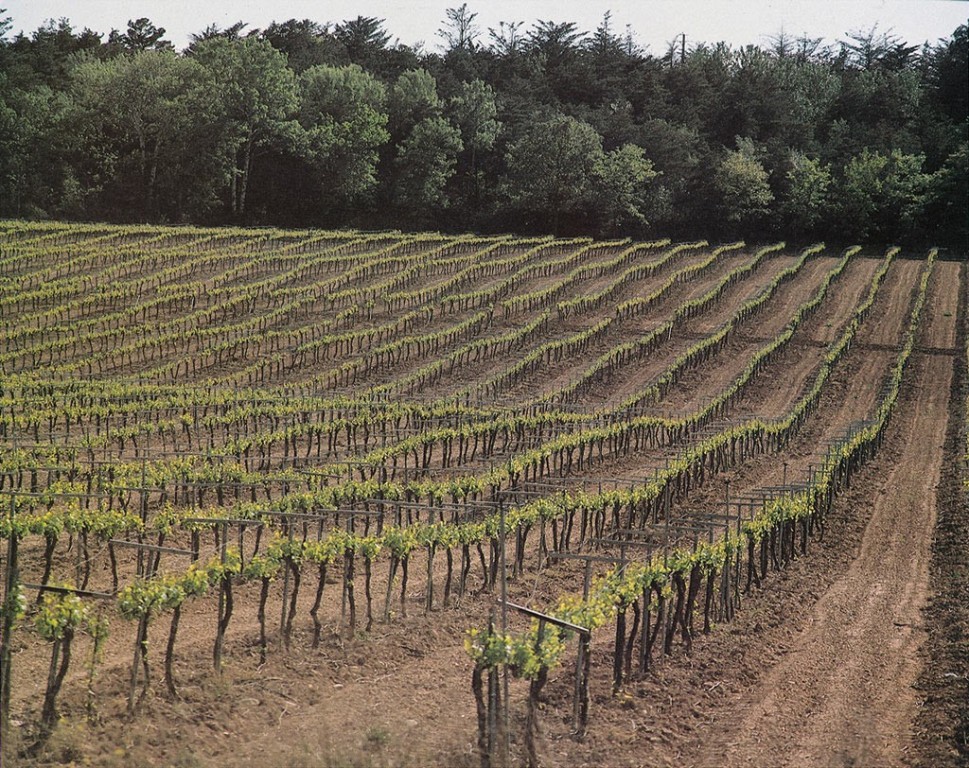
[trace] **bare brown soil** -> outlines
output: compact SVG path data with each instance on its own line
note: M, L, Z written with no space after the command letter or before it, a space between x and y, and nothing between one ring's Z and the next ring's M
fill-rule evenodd
M698 762L710 765L899 765L911 748L910 731L918 708L913 684L919 672L918 648L925 638L920 612L928 595L928 569L935 516L936 493L942 463L938 427L947 412L946 398L929 397L916 401L909 440L886 479L893 492L877 495L858 555L844 574L824 592L811 614L808 626L796 637L785 657L772 668L758 688L736 704L739 712L723 742L703 751ZM929 359L925 374L948 386L951 373L951 360Z
M737 618L696 641L689 656L679 647L614 697L611 688L611 631L599 632L593 645L592 716L588 735L580 741L571 732L573 646L547 686L540 754L548 767L695 765L954 765L965 759L969 732L966 713L969 572L965 543L969 514L960 480L965 369L959 265L939 263L933 278L923 331L883 448L835 504L824 539L811 541L811 551L746 595ZM283 649L277 629L283 587L277 580L269 603L271 644L267 663L259 665L256 583L239 586L223 675L211 671L215 608L212 596L186 604L176 659L180 698L169 699L160 678L168 616L151 626L152 686L134 716L125 712L134 628L116 621L89 696L84 658L91 650L88 638L77 640L77 658L61 698L62 721L44 747L17 760L21 765L178 766L477 766L475 714L464 630L486 623L495 595L475 592L481 578L473 568L471 593L445 607L439 590L430 614L424 615L424 559L413 562L405 618L395 598L393 621L349 632L334 583L324 603L324 643L313 650L308 615L316 578L305 577L291 649ZM814 418L781 454L758 457L707 484L687 502L697 509L715 508L728 478L737 494L799 474L856 420L870 415L900 342L921 263L901 260L893 267L855 345L835 371ZM788 409L815 371L820 357L864 296L878 260L860 258L843 274L819 312L742 398L731 418L776 416ZM33 743L49 657L48 647L23 632L16 647L13 742L4 751ZM754 335L729 346L717 361L686 377L664 405L672 410L693 407L734 378L740 361L761 343ZM509 584L510 599L542 608L582 583L578 565L566 562L537 573L530 569ZM781 322L813 289L822 274L816 266L772 301L768 322ZM704 334L771 274L759 269L757 280L734 290L725 304L697 321L691 331ZM659 454L606 463L596 475L606 481L644 472ZM557 367L542 370L514 392L516 398L545 391L565 374ZM512 721L520 727L526 693L521 681L511 681ZM374 570L374 608L379 616L387 577L385 563ZM28 569L37 569L41 548L35 543L23 553ZM93 584L103 587L108 572L102 551ZM514 765L522 756L517 727L511 745ZM499 370L513 356L473 370ZM440 585L443 554L432 563ZM69 570L70 554L59 554L58 566ZM607 393L593 392L583 402L600 402ZM427 395L450 391L444 383Z
M925 767L969 764L969 595L969 506L967 502L965 461L966 429L962 407L969 393L969 371L962 351L966 349L967 337L966 315L967 284L964 267L960 295L948 290L934 305L935 317L955 316L959 320L951 327L949 337L935 336L935 342L944 340L945 348L956 349L953 360L955 372L950 393L950 416L945 438L945 467L937 491L937 518L930 568L930 596L923 615L928 636L918 655L923 666L916 687L921 701L914 729L914 750L910 755L911 764ZM954 269L946 273L955 279Z

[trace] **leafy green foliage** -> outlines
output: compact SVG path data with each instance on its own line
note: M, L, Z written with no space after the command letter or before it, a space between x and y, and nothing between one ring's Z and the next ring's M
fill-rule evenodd
M447 206L448 198L445 191L448 183L455 173L457 156L463 147L459 131L441 117L428 117L417 123L399 147L395 163L398 174L395 196L398 205L405 210L424 213Z
M556 232L563 218L582 214L591 202L596 174L604 159L600 137L590 125L569 117L558 117L535 125L509 148L506 158L507 173L505 185L509 207L524 210L544 227Z
M300 78L301 98L301 123L306 131L304 153L316 171L321 194L328 204L345 207L366 199L377 187L377 165L380 149L389 139L385 109L386 89L381 83L356 65L338 68L320 65L309 69Z
M925 193L930 180L921 170L925 158L894 151L887 155L865 149L858 155L851 158L845 167L839 187L839 216L842 225L851 236L863 240L871 237L899 239L912 230L925 204Z
M752 142L742 140L738 149L727 153L717 169L713 183L720 197L720 206L724 220L741 229L757 226L770 213L770 205L774 198L769 182L769 174L755 155Z
M645 230L649 223L647 216L651 204L650 197L651 193L650 182L659 175L642 148L633 144L625 144L616 150L606 153L601 161L596 176L595 209L601 221L600 229L608 233L616 234L631 229Z
M0 215L166 221L210 220L261 223L401 225L472 230L720 237L806 237L831 228L879 241L933 237L957 247L965 241L964 219L950 214L962 201L950 175L935 176L966 140L968 32L963 24L947 39L921 49L876 30L849 33L839 47L783 35L770 46L676 45L655 57L612 30L609 14L591 35L572 22L500 23L485 40L467 4L446 11L443 55L395 43L381 18L361 16L335 24L293 19L249 31L245 22L200 31L186 51L176 54L161 27L142 17L107 35L73 28L67 19L48 22L30 34L0 38Z
M799 152L793 152L790 159L790 166L786 173L787 191L782 204L782 211L788 219L796 238L800 235L809 235L815 232L827 213L830 205L829 192L832 182L830 168L817 159L813 159Z
M63 640L67 632L72 633L86 624L91 618L91 612L88 605L77 594L67 593L61 594L53 592L45 592L42 598L39 610L34 618L34 623L41 637L50 642Z

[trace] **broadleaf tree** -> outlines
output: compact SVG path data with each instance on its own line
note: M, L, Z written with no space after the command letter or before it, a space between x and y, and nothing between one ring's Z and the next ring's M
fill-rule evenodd
M249 181L253 163L260 149L274 142L285 143L293 140L296 123L294 118L298 103L296 79L292 70L288 68L286 58L266 40L250 37L235 39L214 36L195 45L194 57L206 70L212 95L220 99L224 117L222 149L227 160L229 209L234 218L245 218Z

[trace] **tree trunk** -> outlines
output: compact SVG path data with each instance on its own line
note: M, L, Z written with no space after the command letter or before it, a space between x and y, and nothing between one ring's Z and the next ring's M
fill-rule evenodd
M547 680L548 672L547 667L542 667L537 677L530 681L526 714L525 731L526 765L530 768L540 768L540 761L538 756L537 743L541 733L539 721L539 711L538 707L540 693Z
M251 168L253 137L250 135L243 148L242 166L241 171L238 192L239 199L237 213L240 218L245 216L248 183Z
M310 612L314 623L314 635L312 645L313 649L319 647L322 625L318 615L321 604L327 573L327 564L321 561L319 569L319 579L313 607Z
M284 643L287 650L289 649L293 622L296 611L297 602L301 579L301 570L299 565L294 559L288 559L288 566L292 572L293 580L293 585L287 617L285 624L284 639Z
M181 604L174 608L167 645L164 665L166 686L170 696L174 699L178 698L173 672L173 658L176 636L180 620Z
M475 699L478 730L478 738L477 745L482 768L490 768L490 756L488 748L488 715L484 692L483 677L483 668L476 664L472 673L472 691Z
M370 633L373 623L373 614L371 582L372 572L372 563L369 558L365 558L364 566L365 570L365 590L366 606L367 622L365 631Z
M270 583L269 577L262 577L261 582L260 600L257 613L260 626L260 665L264 665L266 661L267 649L266 618L266 605L268 598Z

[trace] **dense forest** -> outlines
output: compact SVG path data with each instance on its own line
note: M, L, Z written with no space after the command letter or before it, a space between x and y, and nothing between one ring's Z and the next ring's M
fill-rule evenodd
M466 4L447 11L434 52L396 43L380 18L361 17L336 24L294 19L252 31L245 23L204 29L179 53L149 19L132 20L125 31L76 31L67 19L49 22L30 34L9 35L14 22L0 10L0 216L158 222L196 222L605 235L773 238L933 243L966 252L969 164L969 29L964 25L934 45L915 46L877 29L849 32L835 45L777 34L767 45L738 48L679 39L664 52L647 53L605 19L590 33L571 23L505 23L483 30Z

